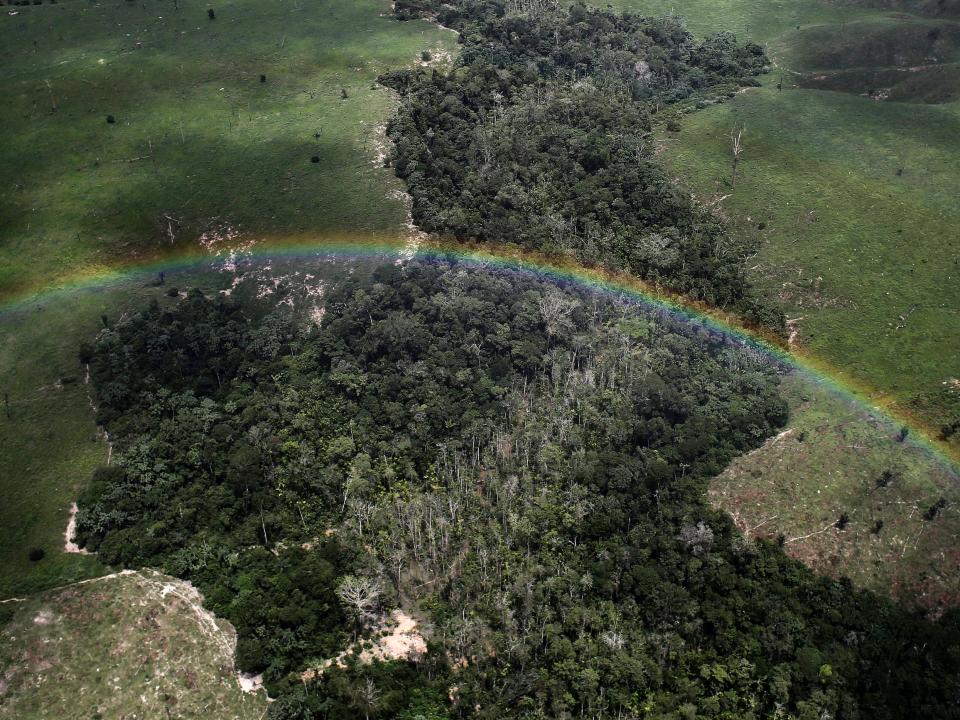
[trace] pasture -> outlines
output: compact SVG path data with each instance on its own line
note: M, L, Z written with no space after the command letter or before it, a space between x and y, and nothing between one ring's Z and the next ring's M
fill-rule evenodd
M960 25L949 17L917 16L882 8L823 2L778 3L765 0L726 0L718 3L688 2L679 10L695 33L724 28L766 44L775 64L761 87L681 118L681 132L660 134L664 158L697 196L729 219L733 233L759 240L761 251L747 263L753 283L785 309L800 348L833 364L843 380L869 390L876 401L888 404L923 427L956 457L960 455L960 436L949 428L960 419L960 250L956 230L960 222L960 102L954 88L959 86ZM731 188L731 130L745 128L736 186ZM658 0L623 0L621 6L650 13L670 9Z
M385 197L400 184L377 159L382 126L395 105L390 93L375 84L377 76L388 68L415 63L425 49L442 59L455 47L455 36L425 22L396 22L385 0L330 0L326 2L233 0L213 5L215 19L208 18L208 5L194 0L134 3L117 0L17 7L17 15L0 14L5 61L0 123L5 128L0 160L0 300L62 283L65 279L180 249L208 229L225 226L254 234L349 231L394 234L404 221L403 204Z

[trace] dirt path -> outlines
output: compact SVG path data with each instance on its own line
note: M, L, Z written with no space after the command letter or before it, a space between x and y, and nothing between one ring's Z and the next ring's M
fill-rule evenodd
M72 502L70 507L69 518L64 535L64 552L72 554L76 554L87 555L91 554L87 549L79 547L74 541L76 530L76 517L78 510L78 506L76 502Z

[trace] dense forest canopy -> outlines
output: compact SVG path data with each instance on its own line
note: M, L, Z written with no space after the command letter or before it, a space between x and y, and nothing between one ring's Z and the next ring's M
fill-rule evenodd
M936 626L846 584L816 577L772 544L754 544L704 502L705 485L733 456L758 445L787 419L774 368L751 352L702 330L681 327L618 302L520 275L442 263L415 262L351 276L330 289L321 327L284 305L269 310L195 292L169 309L156 305L103 331L83 357L91 362L100 418L115 439L115 462L97 472L78 514L79 539L111 564L156 566L197 583L211 608L238 627L238 662L244 670L265 671L273 718L414 717L886 718L956 716L960 633L951 615ZM339 653L399 605L431 626L429 652L419 662L349 663L304 681L300 673ZM370 602L349 604L344 587L363 590Z
M388 130L396 145L392 163L413 197L413 218L422 229L459 239L514 244L540 251L571 253L583 262L619 268L716 306L738 310L750 321L780 329L782 317L752 295L742 275L742 260L752 249L734 241L715 217L674 184L656 161L650 116L681 99L725 95L740 85L753 85L768 61L761 46L739 43L727 32L696 41L677 17L651 18L592 9L578 3L566 8L547 2L465 1L449 3L400 0L395 7L400 18L430 13L460 33L463 51L453 70L403 69L382 76L381 81L400 92L403 99L398 116Z

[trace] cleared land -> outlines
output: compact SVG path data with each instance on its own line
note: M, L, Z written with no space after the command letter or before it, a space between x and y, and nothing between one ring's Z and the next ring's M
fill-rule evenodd
M139 258L156 256L195 239L206 228L225 224L245 232L277 234L338 231L396 233L405 219L402 204L385 196L400 185L391 172L374 162L380 126L392 111L394 99L374 81L386 68L412 64L427 49L438 59L449 56L456 37L425 22L400 23L391 18L386 0L329 0L325 2L237 0L216 4L216 20L207 18L207 4L190 0L161 4L108 0L20 6L16 16L0 15L5 53L4 94L0 117L5 132L0 151L0 299Z
M0 612L10 613L10 605L16 606L11 620L0 629L0 718L24 720L55 718L86 720L93 718L216 718L226 720L251 720L263 717L266 710L266 695L241 691L233 663L236 636L230 624L216 619L200 606L202 598L187 583L146 570L139 573L113 575L41 594L25 601L0 605Z
M866 587L935 614L960 602L960 476L931 462L925 450L895 440L894 431L858 404L794 375L787 378L782 387L793 409L790 427L757 450L738 459L711 484L710 501L731 514L740 529L749 535L775 540L782 534L787 553L826 575L849 577L857 586ZM942 497L947 506L933 510Z
M960 48L960 27L951 19L915 16L889 10L812 2L782 4L760 0L728 0L718 3L690 3L682 8L692 30L727 29L766 43L777 65L760 88L682 118L682 132L664 134L664 157L698 196L727 215L736 233L760 238L762 249L750 263L753 282L782 304L795 325L799 345L836 366L842 378L868 388L937 435L960 418L960 249L955 230L960 224L960 105L949 90L960 80L956 62ZM735 125L746 128L736 187L730 187L730 131ZM658 0L626 0L620 5L643 11L669 10ZM960 452L960 434L947 441L956 457Z

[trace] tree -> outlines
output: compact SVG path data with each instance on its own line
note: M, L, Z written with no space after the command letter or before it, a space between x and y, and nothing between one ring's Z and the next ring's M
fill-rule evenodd
M357 710L363 713L365 720L369 720L371 713L373 713L380 707L380 692L377 688L372 678L366 678L364 683L359 686L354 688L351 699L354 706Z
M364 626L376 617L376 612L382 592L382 588L379 581L373 578L348 575L342 578L336 589L336 595L353 615L360 626Z
M743 147L743 136L745 132L745 126L735 126L731 131L730 137L731 141L731 160L732 164L731 171L731 187L735 187L737 178L738 166Z

